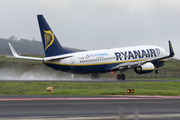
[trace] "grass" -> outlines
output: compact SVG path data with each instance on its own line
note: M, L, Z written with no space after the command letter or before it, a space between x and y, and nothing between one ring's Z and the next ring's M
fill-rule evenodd
M165 68L176 68L180 67L180 60L167 60L164 65Z
M170 95L174 96L176 95L180 95L180 82L142 82L122 83L87 83L67 82L0 82L0 95L48 95L47 91L46 93L46 88L49 87L55 87L54 92L50 94L53 95L125 95L125 90L128 89L135 89L135 91L134 95Z

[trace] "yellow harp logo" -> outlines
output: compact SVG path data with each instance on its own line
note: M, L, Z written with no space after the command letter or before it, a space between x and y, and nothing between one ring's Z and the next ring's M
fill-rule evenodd
M49 46L51 46L54 41L54 32L53 34L50 30L46 31L44 29L45 34L44 32L45 45L45 52Z

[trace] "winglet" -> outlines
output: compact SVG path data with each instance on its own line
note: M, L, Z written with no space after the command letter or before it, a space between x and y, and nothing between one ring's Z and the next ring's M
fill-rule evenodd
M15 57L19 57L19 56L13 47L10 43L8 43L12 53Z
M173 50L171 42L169 40L169 47L170 55L168 56L173 57L174 55L174 50Z

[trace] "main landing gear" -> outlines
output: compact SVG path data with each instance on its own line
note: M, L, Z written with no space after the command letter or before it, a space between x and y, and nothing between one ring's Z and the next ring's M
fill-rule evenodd
M122 72L121 73L117 75L117 80L123 80L124 81L126 77L125 76ZM99 80L99 74L98 73L94 73L91 75L91 79L97 80L98 78Z
M91 79L99 79L99 74L98 73L94 73L91 75Z
M159 74L159 70L157 68L155 71L156 74Z
M123 80L124 82L125 78L125 75L122 73L117 75L117 80Z
M157 65L155 68L155 74L159 74L159 70Z

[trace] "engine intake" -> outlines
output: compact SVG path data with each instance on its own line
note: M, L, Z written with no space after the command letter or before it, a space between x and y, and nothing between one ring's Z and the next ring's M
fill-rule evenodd
M147 63L143 65L136 68L134 68L134 71L138 74L142 74L149 73L153 71L154 71L154 65L153 64L149 62L150 63Z

